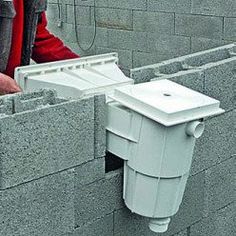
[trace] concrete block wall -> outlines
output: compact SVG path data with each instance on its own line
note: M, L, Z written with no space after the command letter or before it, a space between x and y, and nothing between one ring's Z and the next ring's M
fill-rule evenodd
M99 95L81 100L67 100L56 96L55 92L45 90L28 94L20 94L4 96L0 98L0 196L0 235L9 236L98 236L152 236L156 235L149 230L147 219L131 213L125 206L122 199L122 168L105 173L105 148L106 144L105 127L105 99L103 95ZM173 217L168 231L162 236L232 236L236 234L236 199L236 145L236 113L235 94L236 64L235 45L226 46L144 67L133 69L132 76L137 82L168 78L179 83L220 99L226 112L218 116L206 120L206 130L203 136L196 144L192 167L183 200L178 213Z
M57 28L58 18L58 13L57 0L49 0L47 15L49 20L49 29L64 40L71 48L82 55L98 54L115 51L119 53L120 63L124 71L128 74L129 69L154 63L195 52L204 50L230 43L236 40L236 0L170 0L88 0L84 1L80 0L76 0L77 26L80 44L85 48L92 42L94 31L94 10L96 18L97 34L94 45L89 51L82 51L76 43L74 19L73 0L59 0L60 4L63 24L61 28Z

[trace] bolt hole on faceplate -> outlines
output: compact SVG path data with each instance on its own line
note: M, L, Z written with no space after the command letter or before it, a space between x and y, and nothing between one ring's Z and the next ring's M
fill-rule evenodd
M166 93L162 94L167 97L170 97L172 95L167 93Z

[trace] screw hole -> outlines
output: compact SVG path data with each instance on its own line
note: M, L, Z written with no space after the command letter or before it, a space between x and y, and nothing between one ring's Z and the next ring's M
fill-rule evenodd
M171 94L165 93L163 95L168 97L172 95Z

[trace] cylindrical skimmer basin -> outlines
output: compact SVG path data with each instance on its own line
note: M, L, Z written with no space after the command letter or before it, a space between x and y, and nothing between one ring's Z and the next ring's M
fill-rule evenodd
M194 147L196 138L199 138L203 134L204 126L203 118L224 112L219 107L219 101L167 80L157 81L135 85L129 85L116 89L114 93L111 97L114 101L107 103L107 150L120 157L125 160L124 169L124 187L123 196L126 206L134 213L150 218L149 228L153 231L159 233L165 232L168 228L170 217L177 213L182 200L191 165Z

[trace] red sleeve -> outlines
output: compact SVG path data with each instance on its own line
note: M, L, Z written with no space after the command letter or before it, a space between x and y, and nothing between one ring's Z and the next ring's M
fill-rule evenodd
M66 47L60 39L56 37L47 30L47 22L46 15L47 14L43 13L42 18L40 22L37 27L36 36L33 51L32 58L35 62L40 63L56 61L61 60L78 58L80 56L73 52L67 47Z

